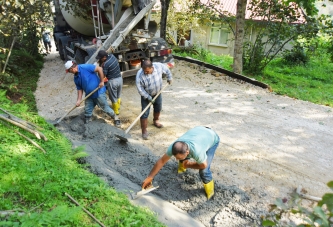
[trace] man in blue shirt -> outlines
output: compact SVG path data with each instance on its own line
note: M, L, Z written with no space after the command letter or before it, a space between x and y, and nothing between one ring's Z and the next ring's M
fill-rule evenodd
M105 96L106 89L104 85L104 76L103 71L101 67L90 64L82 64L78 65L72 61L67 61L65 64L66 72L71 72L74 76L74 82L76 86L77 90L77 99L76 106L79 106L82 100L83 90L87 96L89 94L98 87L100 88L93 94L85 100L85 123L91 122L91 119L94 107L97 105L112 118L114 119L114 122L117 127L120 127L120 121L108 104L106 94ZM95 73L97 72L99 76Z
M216 132L209 128L202 126L198 126L188 131L169 146L166 153L158 160L149 174L147 178L143 181L142 186L144 189L150 186L152 181L155 176L159 171L173 155L178 161L178 173L184 173L187 168L199 169L199 175L203 182L207 198L210 199L214 194L214 183L210 167L212 161L216 150L219 144L220 139ZM189 160L193 159L195 162Z
M47 54L51 52L51 42L50 31L48 30L46 30L42 35L44 46L46 50L46 52Z
M99 66L103 67L103 72L106 77L108 80L106 85L107 87L109 98L110 99L112 103L112 107L115 113L115 114L119 115L119 110L120 106L121 98L120 99L123 83L123 78L122 78L119 65L118 60L113 54L109 54L105 51L104 50L100 50L97 55L96 58L98 61Z
M167 78L167 81L170 85L172 82L172 76L171 72L168 67L161 63L153 63L149 60L142 61L142 68L137 72L136 79L136 84L138 91L141 96L141 102L142 112L146 108L153 99L162 88L163 83L162 78L163 74L166 74ZM154 113L153 123L156 128L162 128L163 126L159 121L160 113L162 109L162 94L160 94L153 103ZM148 123L148 119L150 108L148 108L146 112L142 115L140 119L142 134L142 138L146 140L148 139L148 134L147 129Z

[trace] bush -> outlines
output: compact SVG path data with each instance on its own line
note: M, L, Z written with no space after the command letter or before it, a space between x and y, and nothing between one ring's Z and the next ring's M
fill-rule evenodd
M304 65L308 63L310 59L309 57L304 50L304 48L300 45L302 44L297 43L296 46L295 44L291 50L286 50L283 55L283 60L284 58L285 63L293 65L298 65L302 64Z
M333 225L333 193L326 193L314 208L310 209L308 208L302 207L301 202L299 195L295 193L290 201L287 201L287 199L277 199L274 205L271 205L271 211L262 224L264 226L296 226L295 224L286 223L282 221L283 217L287 216L290 214L298 215L302 219L304 223L297 225L298 227L313 226L329 227ZM333 192L333 181L331 181L327 185Z

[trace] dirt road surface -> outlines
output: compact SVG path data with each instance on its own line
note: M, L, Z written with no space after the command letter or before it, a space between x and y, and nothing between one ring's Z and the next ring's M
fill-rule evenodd
M165 127L159 130L152 125L152 113L149 117L149 140L142 140L139 122L130 130L131 140L127 143L122 143L114 136L119 132L109 117L96 107L94 113L94 120L87 125L83 124L83 107L78 108L70 114L72 118L64 120L58 128L77 146L85 144L90 157L85 160L91 164L91 170L106 180L112 186L119 184L119 176L124 177L138 187L159 157L163 155L170 144L189 129L199 125L209 126L219 134L221 141L214 158L211 168L215 182L215 195L212 200L206 201L204 190L197 171L191 170L182 175L177 175L177 163L175 159L170 160L153 181L161 187L152 194L176 206L206 226L240 226L259 225L260 215L266 213L269 205L277 198L288 198L297 186L301 185L309 195L320 197L329 190L326 185L333 177L333 117L332 108L277 95L269 91L241 81L237 81L227 76L214 77L209 71L184 61L176 61L176 67L172 70L174 79L172 84L162 93L163 101L163 110L161 114L161 122ZM64 64L59 58L56 52L45 57L45 66L41 73L36 94L35 92L39 114L49 121L60 117L76 104L76 91L73 81L73 75L65 73ZM120 117L122 121L122 130L126 130L140 112L140 98L135 86L135 77L124 79ZM118 174L106 174L110 171Z

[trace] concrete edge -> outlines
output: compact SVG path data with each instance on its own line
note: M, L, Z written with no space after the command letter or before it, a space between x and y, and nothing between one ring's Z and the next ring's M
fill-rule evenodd
M196 64L214 70L218 72L223 73L233 78L239 79L257 86L261 87L270 91L272 91L272 89L269 85L256 80L245 76L243 75L232 72L217 66L200 61L189 57L184 57L173 55L174 58L178 60L181 60Z

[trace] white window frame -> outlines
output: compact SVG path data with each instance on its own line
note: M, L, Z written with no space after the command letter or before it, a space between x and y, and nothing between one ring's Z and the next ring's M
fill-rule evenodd
M229 32L227 28L222 26L219 24L213 24L210 29L209 44L209 45L213 45L218 46L228 47L228 40ZM218 41L217 43L213 42L211 42L212 37L213 33L212 29L218 29L219 31ZM227 34L227 40L226 38L225 43L219 43L221 35L221 32L223 32Z

